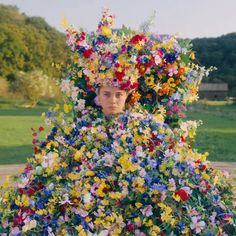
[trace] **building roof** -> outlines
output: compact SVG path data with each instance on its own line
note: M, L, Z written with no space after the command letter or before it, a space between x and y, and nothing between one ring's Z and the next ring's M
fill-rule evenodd
M200 83L199 91L228 91L228 84L226 83L202 83L201 85Z

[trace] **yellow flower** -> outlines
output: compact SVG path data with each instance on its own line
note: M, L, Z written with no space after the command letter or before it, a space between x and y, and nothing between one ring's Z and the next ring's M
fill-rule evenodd
M70 133L72 129L72 127L67 126L63 128L65 129L64 130L65 134L70 134Z
M138 167L137 165L132 163L129 159L129 155L127 154L125 154L121 157L120 157L118 161L121 165L123 169L123 171L127 172L131 171L132 172L136 171Z
M68 113L72 110L72 106L69 104L64 104L64 112L66 113Z
M60 108L60 106L61 105L57 104L56 105L53 110L53 111L58 112Z
M124 195L122 193L118 192L111 192L109 193L109 197L111 197L113 199L119 199Z
M86 171L85 176L94 176L95 175L94 171Z
M105 199L100 202L105 206L109 205L109 201Z
M176 87L176 84L173 82L175 82L174 77L173 79L172 77L168 79L167 83L168 83L170 87Z
M41 215L46 215L47 213L48 212L44 209L39 209L41 210L37 210L36 213L36 214Z
M203 179L208 180L210 179L209 175L204 172L202 174Z
M145 83L150 87L151 87L151 88L155 86L154 81L154 77L150 76L145 79Z
M25 232L26 232L36 227L37 225L37 224L36 220L32 220L26 224L22 227L22 231Z
M195 53L193 52L190 53L190 58L193 60L195 60Z
M23 206L28 207L29 205L29 199L27 195L23 194L22 196L18 196L16 200L15 199L15 204L21 207Z
M143 204L138 202L136 204L135 202L135 206L138 208L140 208L144 205Z
M10 183L10 176L7 176L5 181L3 185L4 188L8 188Z
M180 197L180 196L175 194L174 192L172 195L172 196L175 201L179 202L181 198Z
M69 173L67 177L71 180L74 181L72 180L76 180L80 178L80 173L75 173L71 172L73 173Z
M82 77L83 74L81 69L77 74L78 77Z
M161 214L161 220L164 222L170 222L172 219L173 218L172 215L168 214L165 212Z
M112 35L112 30L106 26L102 26L101 29L101 34L105 36L109 36L108 37Z
M159 227L155 225L152 227L152 231L153 230L156 232L160 232L161 231L160 227Z
M144 220L144 225L148 227L152 226L153 224L153 222L150 218L148 221Z
M106 188L106 186L105 182L102 182L99 186L99 187L96 191L96 192L99 197L104 197L105 195L106 194L102 191Z
M79 150L78 149L74 155L74 159L77 161L80 161L83 154L85 150L85 146L82 146Z

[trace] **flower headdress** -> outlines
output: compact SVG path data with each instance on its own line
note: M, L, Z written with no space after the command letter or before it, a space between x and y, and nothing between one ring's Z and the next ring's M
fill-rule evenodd
M162 105L170 117L179 116L181 112L183 104L197 100L198 87L203 77L210 71L194 63L194 54L191 49L191 43L186 40L177 40L175 36L165 36L143 33L135 33L128 34L121 30L112 30L112 26L114 22L114 17L105 10L102 19L99 23L96 32L88 34L83 31L78 31L73 26L67 27L67 43L74 55L72 63L66 67L66 80L62 80L62 89L71 100L75 109L80 110L85 106L94 104L95 93L97 88L102 85L116 86L124 90L134 90L129 99L130 106L137 102L150 112L155 113Z

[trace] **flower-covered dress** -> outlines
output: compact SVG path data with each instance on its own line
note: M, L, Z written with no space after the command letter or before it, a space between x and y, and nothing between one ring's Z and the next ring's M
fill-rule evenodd
M201 154L193 151L188 143L188 135L192 126L187 122L183 122L179 129L171 129L167 124L158 122L154 116L145 112L137 112L135 108L117 116L105 117L101 111L87 108L82 115L73 122L67 123L60 127L53 127L46 140L38 142L34 156L28 160L24 172L17 177L16 186L3 188L0 201L0 235L137 235L141 236L150 235L227 235L235 235L235 209L232 204L232 194L229 186L226 182L222 172L213 169L206 160L206 154Z

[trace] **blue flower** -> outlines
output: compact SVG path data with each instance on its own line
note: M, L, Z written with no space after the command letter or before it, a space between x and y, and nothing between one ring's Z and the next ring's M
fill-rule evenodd
M182 222L178 222L176 226L178 230L182 232L185 228L185 224Z
M37 201L39 202L36 202L36 207L40 209L44 209L45 208L45 204L49 201L45 199L43 199L42 198Z

